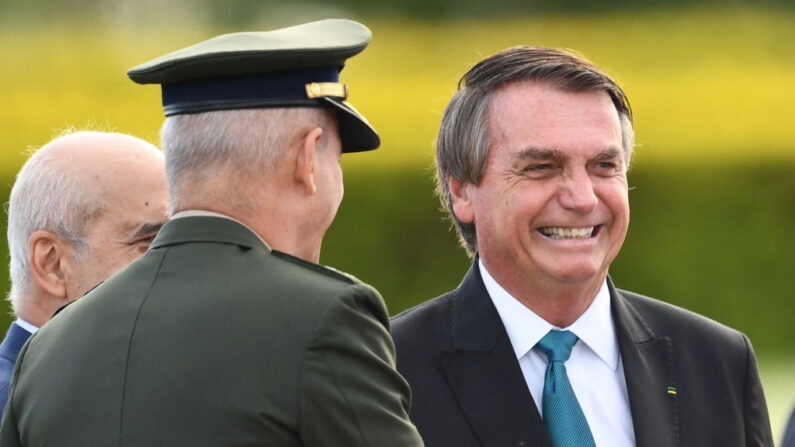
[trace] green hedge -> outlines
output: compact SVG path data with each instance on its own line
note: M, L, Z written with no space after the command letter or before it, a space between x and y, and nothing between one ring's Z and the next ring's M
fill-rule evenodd
M620 287L653 296L696 311L741 330L750 336L758 350L789 350L795 337L795 325L791 324L795 283L791 258L795 252L795 241L790 230L795 219L795 162L757 162L744 165L691 166L685 165L646 166L641 163L630 173L632 218L628 238L610 273ZM336 220L327 234L321 261L351 273L380 289L392 314L456 287L470 262L438 209L429 168L410 168L356 169L346 171L346 195ZM12 184L13 179L6 179L2 185Z

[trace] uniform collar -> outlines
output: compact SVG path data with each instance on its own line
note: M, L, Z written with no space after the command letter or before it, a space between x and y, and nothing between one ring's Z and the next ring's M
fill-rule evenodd
M269 250L271 250L269 245L262 237L246 224L230 216L215 212L204 210L192 209L194 210L184 210L177 213L170 218L173 219L202 216L207 217L218 217L234 221L241 225L253 233L265 246Z

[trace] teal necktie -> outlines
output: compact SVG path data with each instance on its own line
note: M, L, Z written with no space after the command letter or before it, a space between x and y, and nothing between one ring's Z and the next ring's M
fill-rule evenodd
M545 374L542 404L544 422L554 447L576 447L595 446L594 440L583 412L577 400L569 381L564 363L569 359L572 348L579 338L569 331L550 330L538 343L537 348L547 355L548 363Z

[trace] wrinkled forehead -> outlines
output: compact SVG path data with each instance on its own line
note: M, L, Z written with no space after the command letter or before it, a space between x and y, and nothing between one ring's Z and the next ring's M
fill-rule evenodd
M490 140L490 151L533 154L543 152L547 154L558 154L558 158L569 157L580 157L591 158L598 153L622 151L622 133L618 114L608 95L602 91L582 92L569 92L529 83L511 85L496 91L491 106L488 122L488 129Z
M501 84L492 90L489 99L489 109L490 115L504 107L509 102L525 104L530 110L559 105L563 108L575 106L579 102L585 99L597 99L602 105L611 108L617 118L619 113L608 91L600 88L584 89L570 88L554 82L534 80L517 80Z

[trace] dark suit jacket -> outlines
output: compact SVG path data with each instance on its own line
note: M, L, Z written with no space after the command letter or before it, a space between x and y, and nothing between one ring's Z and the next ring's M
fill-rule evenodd
M12 375L13 369L20 351L27 340L32 334L14 322L10 326L5 338L0 345L0 416L2 416L2 412L8 400L8 391Z
M269 445L276 446L399 446L422 445L418 433L408 420L409 388L394 369L394 348L388 332L388 317L382 299L375 290L349 276L266 248L254 233L232 220L215 217L184 217L167 222L144 256L56 315L23 348L16 367L7 410L0 431L0 445L53 446L152 446L156 445L223 446Z
M637 446L773 446L766 405L760 382L754 353L748 340L743 334L696 314L650 298L615 289L608 279L613 315L626 378ZM392 334L396 344L398 369L408 381L413 391L411 417L428 447L511 446L537 446L552 447L498 313L487 293L476 263L456 290L393 317Z
M780 447L795 447L795 409L793 409L786 427Z

